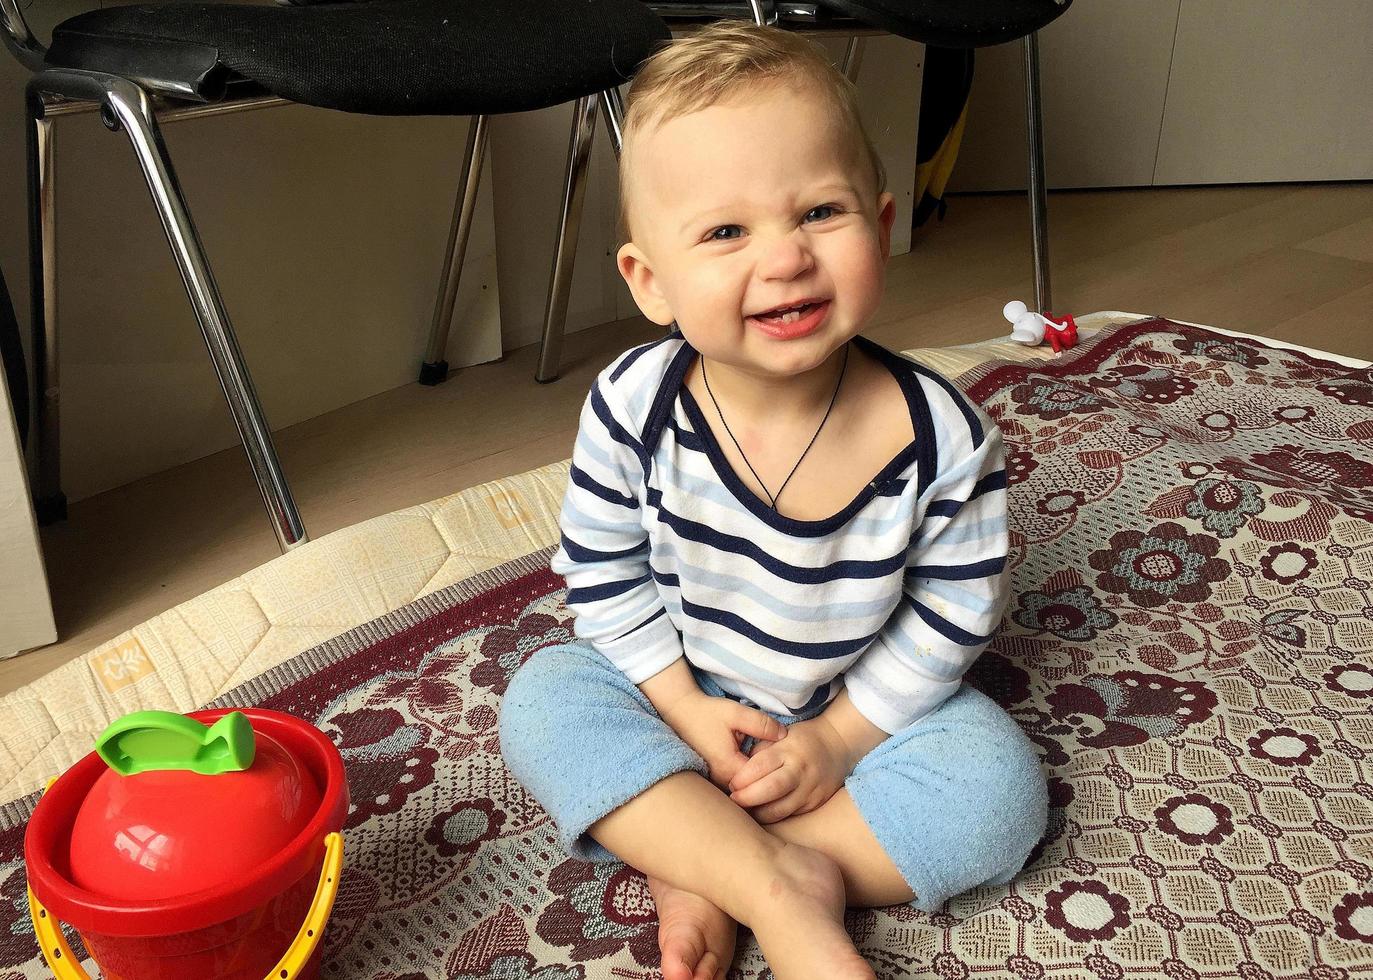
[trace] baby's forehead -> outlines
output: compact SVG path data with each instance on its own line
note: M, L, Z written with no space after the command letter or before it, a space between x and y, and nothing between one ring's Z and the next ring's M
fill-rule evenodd
M847 168L862 158L863 137L828 100L819 95L779 91L775 90L763 101L747 101L747 95L725 100L688 112L656 118L629 135L629 149L622 162L637 185L674 198L685 188L708 194L715 183L732 183L782 162L792 174L811 168L824 169L836 162ZM769 139L780 131L787 134L779 143Z
M813 86L796 84L781 80L775 80L730 92L710 103L676 109L669 103L635 129L632 138L644 143L670 138L688 130L694 143L737 139L740 131L756 125L762 120L819 122L824 130L841 139L847 137L844 115L836 100Z

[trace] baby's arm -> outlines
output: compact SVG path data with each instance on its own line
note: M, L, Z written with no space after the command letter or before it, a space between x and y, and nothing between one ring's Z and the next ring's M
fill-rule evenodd
M575 615L574 633L590 643L637 685L657 674L684 655L680 636L666 614L664 603L649 570L649 539L642 522L640 495L649 461L632 421L608 380L608 370L597 377L583 407L560 519L561 545L549 564L554 572L565 577L568 585L567 604Z
M909 550L901 600L873 643L847 671L844 683L855 708L877 727L889 733L897 732L934 710L958 690L964 673L990 642L1007 604L1010 582L1005 568L1009 547L1004 449L1001 432L989 417L969 401L950 407L941 420L937 474L922 495L922 518Z
M890 734L876 726L855 707L847 690L842 690L820 715L834 730L847 749L847 776L862 758L884 741Z

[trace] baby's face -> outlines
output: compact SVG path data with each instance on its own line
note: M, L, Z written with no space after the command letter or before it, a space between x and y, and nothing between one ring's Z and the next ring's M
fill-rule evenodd
M859 331L880 304L894 208L892 194L877 195L865 160L853 151L819 97L799 97L782 86L770 86L749 97L677 117L638 137L633 151L634 172L629 175L635 240L619 250L618 265L645 316L663 325L675 320L687 339L704 356L754 374L781 377L814 368ZM820 305L792 323L763 320L754 315L810 300Z

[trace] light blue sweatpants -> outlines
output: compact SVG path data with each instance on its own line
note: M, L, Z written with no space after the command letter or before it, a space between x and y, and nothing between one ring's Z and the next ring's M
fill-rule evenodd
M916 895L913 905L929 913L968 888L1009 883L1046 830L1048 803L1046 782L1033 744L1004 709L965 682L951 698L909 727L889 737L860 761L844 784L870 829ZM595 822L670 775L688 770L707 775L706 764L657 714L644 694L589 644L574 642L541 649L520 668L509 682L500 713L500 740L505 761L514 776L549 813L569 854L584 861L617 860L585 832ZM699 687L712 696L726 696L705 674L695 672ZM768 713L785 724L804 719Z

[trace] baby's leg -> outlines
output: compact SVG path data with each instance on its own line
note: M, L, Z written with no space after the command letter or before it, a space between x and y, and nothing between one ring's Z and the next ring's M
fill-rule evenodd
M873 834L847 790L842 788L828 801L814 810L764 826L766 830L780 840L821 851L837 864L842 874L848 904L857 907L880 907L911 902L917 898L914 891Z
M949 898L979 885L1005 884L1014 877L1045 830L1047 819L1047 788L1034 745L1003 709L966 683L949 700L909 730L893 735L861 761L840 791L818 809L767 826L778 839L822 851L840 867L851 906L881 906L913 901L920 910L934 911Z
M582 860L622 860L650 876L656 896L666 900L659 914L666 927L684 910L702 919L692 963L665 964L667 976L700 975L706 952L713 952L726 970L733 951L733 933L709 909L752 926L778 978L872 976L842 929L843 885L839 871L824 855L775 840L704 777L706 764L656 715L646 697L603 657L583 645L569 644L540 650L512 677L502 703L500 729L503 755L510 771L552 816L566 850ZM673 948L674 936L659 930L666 961ZM841 964L820 971L824 949Z
M662 779L680 771L706 771L706 763L657 717L647 699L621 672L585 643L572 643L541 649L512 676L501 705L500 726L503 756L512 774L552 817L564 848L576 858L589 861L617 860L586 833L591 824ZM737 923L709 901L650 876L649 885L657 908L664 980L714 980L732 964L737 937Z
M856 950L843 925L845 902L844 882L838 866L819 851L783 841L770 834L707 779L695 772L681 772L666 778L592 825L590 834L627 863L656 878L701 896L752 930L777 980L808 978L874 978L873 972Z

